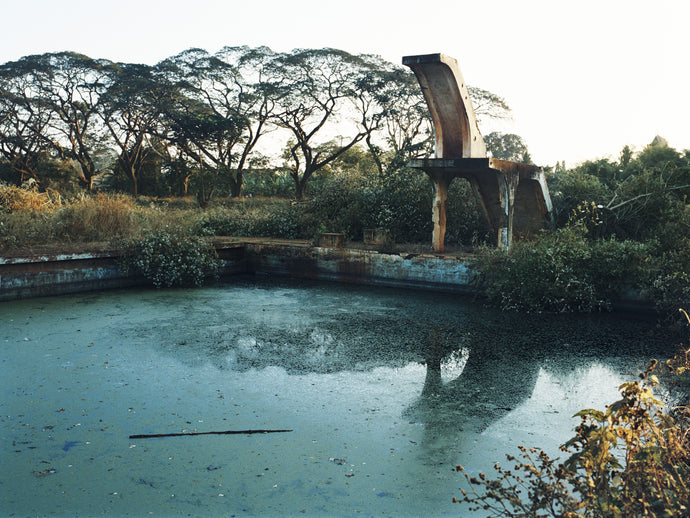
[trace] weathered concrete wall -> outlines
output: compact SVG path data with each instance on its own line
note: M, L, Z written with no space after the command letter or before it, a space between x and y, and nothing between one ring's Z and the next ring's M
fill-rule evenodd
M469 275L466 265L461 259L426 255L399 255L379 253L375 251L313 247L305 244L247 242L217 245L218 254L224 261L226 275L252 273L395 287L416 288L442 291L467 292ZM123 272L118 266L119 251L0 258L0 301L146 284L146 280L135 274Z
M373 251L350 249L339 249L297 246L289 247L255 243L247 245L247 256L250 272L353 283L397 287L426 289L438 291L469 292L469 272L464 261L456 258L427 255L408 255L386 254Z
M145 282L144 278L122 272L117 263L118 254L114 252L66 254L50 256L35 256L0 259L0 300L10 300L24 298L137 285Z

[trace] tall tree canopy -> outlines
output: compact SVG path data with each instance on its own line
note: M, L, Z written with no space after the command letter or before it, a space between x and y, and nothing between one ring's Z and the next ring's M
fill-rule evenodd
M138 195L138 178L140 170L146 162L150 160L150 154L155 152L156 147L150 139L165 135L165 129L161 125L161 116L174 101L176 91L153 67L137 64L120 64L108 89L104 94L100 114L103 123L116 149L118 164L124 174L131 178L131 194Z
M279 57L276 66L282 79L281 87L282 93L278 101L280 108L276 114L276 123L292 133L286 154L290 162L290 174L295 182L296 198L300 199L305 195L308 181L315 172L327 165L363 139L377 126L375 110L362 96L363 75L372 69L371 57L365 56L354 56L344 51L326 48L317 50L297 50ZM355 114L360 114L359 122Z
M0 66L0 177L18 184L31 177L41 185L47 180L41 162L47 160L73 164L63 170L75 171L84 188L91 189L97 176L113 166L98 157L112 156L120 179L125 179L132 193L139 194L141 174L157 170L164 176L183 178L183 186L195 188L202 204L216 191L241 196L245 171L263 157L259 144L270 131L273 157L283 141L285 166L295 184L295 196L302 199L314 174L327 167L358 143L364 144L381 176L404 168L411 158L432 154L433 131L426 103L411 71L372 55L353 55L338 49L300 49L281 54L264 47L227 47L212 55L201 49L189 49L154 66L97 60L70 51L31 56ZM470 88L478 117L501 118L510 113L504 100L484 90Z
M41 185L42 180L37 169L40 158L50 147L50 123L53 115L49 104L41 99L34 84L34 75L31 67L25 66L25 59L17 62L6 63L0 67L0 155L4 160L10 175L5 176L18 186L30 179Z
M275 110L278 80L270 64L276 55L269 48L225 47L213 56L201 49L190 49L161 63L158 67L179 90L180 94L165 114L170 130L171 141L178 146L181 152L203 168L213 171L218 182L228 184L232 196L241 196L243 181L243 174L251 154L262 136L270 129L270 118Z

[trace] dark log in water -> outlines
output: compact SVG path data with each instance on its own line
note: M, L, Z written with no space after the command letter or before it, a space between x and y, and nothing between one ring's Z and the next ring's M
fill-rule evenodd
M244 434L256 434L279 433L291 432L294 430L268 429L251 429L247 430L234 430L218 431L196 432L167 433L157 434L144 434L130 435L128 439L164 438L165 437L193 436L204 435L221 435Z

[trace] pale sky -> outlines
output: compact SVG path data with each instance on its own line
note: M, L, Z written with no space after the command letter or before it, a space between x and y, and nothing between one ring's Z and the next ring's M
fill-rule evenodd
M352 53L375 53L396 64L406 55L442 52L457 59L466 82L504 97L513 111L513 121L504 127L481 126L484 134L496 129L519 134L526 142L535 163L548 166L564 159L569 167L584 160L617 156L625 144L639 151L658 134L679 150L690 148L690 0L588 0L570 1L548 0L353 0L334 2L324 0L62 0L3 0L0 11L4 23L0 35L0 64L28 55L68 50L111 60L152 64L193 46L214 52L225 46L267 46L277 51L305 48L335 47Z

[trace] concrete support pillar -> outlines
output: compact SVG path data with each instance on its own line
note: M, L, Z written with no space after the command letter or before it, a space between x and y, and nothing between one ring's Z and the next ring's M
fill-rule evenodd
M444 252L444 242L446 230L446 203L449 185L452 178L448 178L442 174L436 174L431 176L433 187L432 218L433 224L432 244L434 252L439 253Z
M516 196L519 182L519 175L514 171L510 171L498 176L499 186L501 197L501 208L503 224L497 229L497 247L507 249L511 247L513 239L513 227Z

